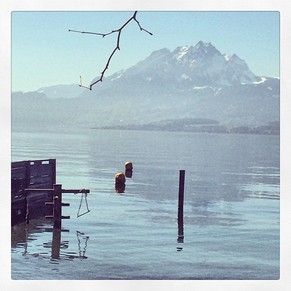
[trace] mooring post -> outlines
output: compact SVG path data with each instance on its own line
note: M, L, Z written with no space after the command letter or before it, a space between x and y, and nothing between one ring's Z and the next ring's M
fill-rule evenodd
M179 177L179 189L178 208L178 241L179 243L183 243L184 241L184 231L183 214L184 198L184 194L185 176L185 170L180 170Z
M184 197L184 193L185 177L185 170L180 170L179 177L179 195L178 210L178 214L182 214L183 217L183 213Z
M62 185L58 184L54 184L53 187L54 191L53 192L53 214L54 224L54 228L59 229L61 229L62 210Z

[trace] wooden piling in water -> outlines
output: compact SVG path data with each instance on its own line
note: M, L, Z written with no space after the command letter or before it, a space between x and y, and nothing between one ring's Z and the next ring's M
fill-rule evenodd
M184 195L185 177L185 170L180 170L179 175L179 188L178 207L178 240L176 240L180 243L183 243L184 241L184 228L183 217L184 199Z
M53 203L54 201L53 208L54 224L54 228L59 229L61 229L62 210L62 185L58 184L56 184L52 187L54 188L53 197Z
M180 170L179 177L179 195L178 208L178 212L179 214L183 214L184 198L184 193L185 177L185 170Z
M52 205L53 207L53 211L52 215L45 216L47 217L45 218L53 219L53 228L56 229L61 229L62 221L62 219L70 219L70 216L63 216L62 213L62 206L70 206L70 204L68 203L63 203L62 200L62 193L70 193L71 190L67 190L63 189L61 184L54 184L52 189L46 189L52 191L53 198L53 202L47 202L44 204L48 205Z

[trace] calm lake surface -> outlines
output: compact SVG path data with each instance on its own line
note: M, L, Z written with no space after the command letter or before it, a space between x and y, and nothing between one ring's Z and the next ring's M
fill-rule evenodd
M280 153L279 136L215 134L103 130L86 130L78 132L32 133L12 132L12 161L55 158L57 162L57 182L64 188L90 189L88 204L90 212L77 219L77 215L87 211L85 200L81 201L81 194L63 194L63 202L70 202L70 207L63 207L63 215L71 215L71 220L63 220L62 225L65 231L53 233L51 221L44 219L33 220L27 225L23 224L12 227L12 279L97 279L267 279L279 279L280 275L280 170L279 159ZM179 170L186 170L184 212L184 241L178 241L177 207L178 200ZM133 162L133 178L127 178L125 192L120 194L115 191L114 174L124 170L124 163L129 160Z

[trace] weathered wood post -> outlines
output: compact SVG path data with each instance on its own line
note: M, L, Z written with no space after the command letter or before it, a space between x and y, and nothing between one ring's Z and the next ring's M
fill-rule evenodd
M29 188L30 184L30 175L31 177L30 168L30 161L25 161L25 183L24 181L25 188ZM29 213L30 211L28 193L30 193L26 191L25 194L26 212L25 217L25 221L28 225L29 223L30 213Z
M178 240L177 238L178 243L183 243L184 241L184 231L183 214L184 198L184 194L185 176L185 170L180 170L179 177L179 189L178 208Z
M53 211L54 225L53 227L57 229L61 229L62 210L62 185L58 184L54 184L53 187L54 191L53 192Z

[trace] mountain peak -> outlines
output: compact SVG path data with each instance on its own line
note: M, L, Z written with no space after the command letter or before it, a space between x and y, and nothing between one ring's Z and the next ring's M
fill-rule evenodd
M230 55L223 54L213 46L211 42L207 42L199 41L195 46L189 45L180 46L172 51L166 48L154 51L146 58L124 72L123 77L130 76L134 77L136 82L145 82L146 85L150 81L152 87L155 83L157 87L168 83L177 88L188 89L199 86L210 86L215 87L228 86L242 84L250 84L258 81L258 77L251 72L244 60L240 59L236 54ZM111 80L122 82L123 78L113 79Z
M209 69L205 68L211 66L211 63L218 61L213 59L223 58L221 53L210 43L199 41L194 47L190 45L182 46L178 47L173 51L171 55L173 60L178 62L179 65L185 67L190 66L191 70L192 71L199 68ZM224 62L220 60L220 63Z
M195 50L201 52L205 53L206 54L213 53L222 54L215 48L216 47L212 45L211 42L207 42L199 41L195 46Z
M196 50L197 49L205 47L211 47L212 45L212 47L214 46L210 43L212 42L203 42L201 39L195 46Z

